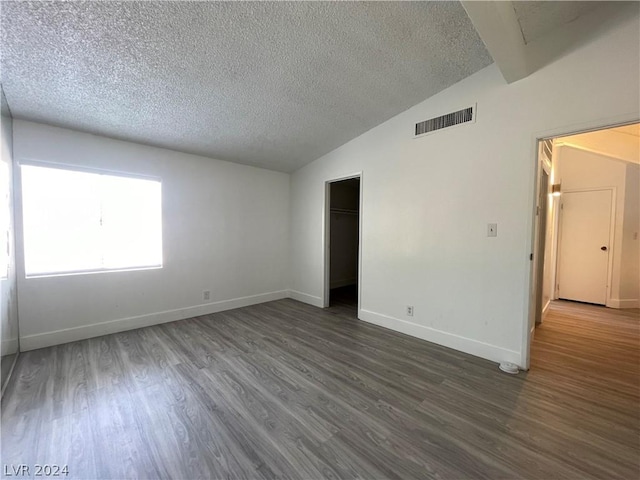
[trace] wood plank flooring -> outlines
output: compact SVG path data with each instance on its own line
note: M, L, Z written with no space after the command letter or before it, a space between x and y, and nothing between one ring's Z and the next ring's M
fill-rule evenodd
M324 311L288 299L25 353L21 355L2 403L2 470L26 463L33 478L35 464L69 465L69 478L100 479L143 478L280 478L303 479L328 478L451 479L474 478L639 478L639 402L638 311L621 312L557 301L534 337L532 370L514 377L499 372L495 364L356 320L353 305L339 295L332 307Z

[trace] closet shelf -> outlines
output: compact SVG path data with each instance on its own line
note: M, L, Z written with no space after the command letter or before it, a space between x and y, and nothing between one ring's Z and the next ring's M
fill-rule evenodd
M350 215L357 215L359 214L358 210L347 209L335 208L331 208L330 211L332 213Z

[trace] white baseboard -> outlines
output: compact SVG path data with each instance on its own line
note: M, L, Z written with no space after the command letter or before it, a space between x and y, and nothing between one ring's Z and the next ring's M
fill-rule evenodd
M359 319L428 341L450 348L495 362L511 362L520 365L521 361L521 356L520 352L513 351L450 333L391 317L381 314L366 310L359 310Z
M13 357L11 364L7 371L6 375L1 385L0 394L0 398L3 396L9 383L18 360L20 353L18 350L17 352ZM2 361L6 361L6 357L7 356L3 355L4 360Z
M331 289L343 287L357 284L357 277L353 277L355 278L344 279L332 281L330 284Z
M607 307L619 309L634 308L640 308L640 299L609 299L609 302L607 303Z
M1 352L2 356L9 355L16 353L18 350L19 343L17 338L10 339L2 340L1 345Z
M168 322L190 318L281 299L289 297L289 292L284 290L243 297L194 306L114 320L72 328L59 330L40 334L21 336L20 341L21 352L75 341Z
M288 296L293 299L307 304L321 308L325 308L324 307L323 301L321 297L315 296L305 293L293 290L288 290Z

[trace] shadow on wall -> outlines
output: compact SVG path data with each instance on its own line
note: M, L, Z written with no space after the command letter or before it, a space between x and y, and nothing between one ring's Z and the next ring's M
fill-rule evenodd
M19 343L15 263L14 240L14 220L12 199L13 195L13 157L12 152L13 142L12 119L6 98L0 86L2 105L0 124L1 129L0 188L1 205L0 222L0 254L2 258L0 265L0 288L1 292L0 317L0 366L1 372L0 383L3 391L18 355Z

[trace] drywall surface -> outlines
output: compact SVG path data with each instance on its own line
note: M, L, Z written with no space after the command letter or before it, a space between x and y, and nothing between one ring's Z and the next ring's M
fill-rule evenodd
M541 320L543 320L547 312L549 304L554 297L554 293L556 257L557 249L555 244L556 240L558 220L557 216L559 199L558 197L550 195L551 187L554 182L553 166L550 170L549 185L549 190L547 193L547 212L545 238L544 264L543 271L542 313Z
M536 152L536 138L549 137L639 118L640 37L637 15L604 29L594 40L519 82L507 85L494 64L390 120L293 173L291 183L291 240L292 290L300 293L295 297L317 305L323 291L323 198L325 181L358 172L363 174L361 297L359 318L495 361L506 360L528 366L527 328L530 305L530 286ZM477 103L477 123L458 126L413 140L414 123ZM498 223L498 237L487 238L487 223ZM406 305L414 305L414 317L405 316Z
M555 244L558 227L558 206L559 200L555 197L550 196L547 205L547 226L545 234L545 253L543 279L543 298L542 296L543 319L547 311L551 300L555 299L555 292L554 283L555 285L556 259L557 249Z
M337 288L357 284L358 263L359 211L359 179L351 179L330 184L330 205L331 209L330 222L330 288Z
M22 252L18 250L19 307L21 312L21 341L24 350L160 322L179 319L286 296L288 267L289 207L289 175L101 137L24 121L16 120L14 124L14 154L17 162L36 160L158 177L162 178L163 214L163 269L154 269L25 279ZM211 300L203 300L203 290L211 290ZM21 230L18 223L19 245Z
M0 187L1 216L0 233L3 237L1 243L0 254L8 256L7 263L3 263L0 274L0 352L2 375L2 384L4 383L5 377L11 366L15 354L18 350L19 345L18 338L18 317L15 260L14 236L13 193L12 180L13 176L12 143L12 119L4 109L0 122L1 126L1 153L0 157L2 172L0 179L3 183Z
M640 165L634 164L628 164L626 172L624 222L622 236L622 254L620 278L620 288L619 297L621 301L620 308L640 308L640 191Z
M551 301L556 299L556 281L558 249L558 234L560 222L560 196L550 195L547 205L547 227L544 256L544 271L543 298L542 302L543 310L543 321L547 311L548 307ZM549 192L551 192L552 186L558 183L558 157L559 149L556 144L554 138L553 142L553 151L549 169L550 173L549 182Z
M614 157L632 163L640 164L640 140L638 136L626 132L634 130L628 126L621 128L614 128L585 133L567 136L556 139L559 144L569 145L589 151Z
M567 145L562 145L557 147L558 152L556 165L558 174L558 181L562 183L562 192L606 188L612 188L615 196L614 202L615 206L615 226L613 234L613 245L609 245L611 255L613 256L609 300L606 305L617 307L620 297L622 264L623 266L623 229L625 214L625 193L627 163L611 158Z

